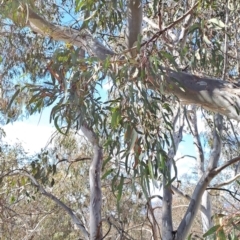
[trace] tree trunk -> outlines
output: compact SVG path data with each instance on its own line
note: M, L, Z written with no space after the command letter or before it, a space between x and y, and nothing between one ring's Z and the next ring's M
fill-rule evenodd
M81 128L82 131L87 138L91 143L93 147L93 158L91 163L89 172L90 186L90 240L101 240L102 238L102 224L101 211L102 203L101 180L101 171L103 155L102 147L99 144L97 135L94 132L86 123L84 123Z
M201 213L202 225L203 233L207 232L211 227L213 227L212 221L211 217L212 217L211 197L207 191L206 190L203 194L201 203L202 205L206 210L205 212L200 211L202 212Z

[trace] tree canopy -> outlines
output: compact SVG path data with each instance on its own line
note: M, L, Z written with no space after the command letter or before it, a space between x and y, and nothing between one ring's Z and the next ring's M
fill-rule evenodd
M35 113L40 113L44 107L51 107L50 120L61 134L67 135L73 130L80 130L92 146L92 156L89 168L90 199L89 214L89 229L64 202L46 190L36 177L25 169L16 172L28 178L42 195L52 200L66 211L86 239L103 239L105 233L102 227L103 219L101 213L103 196L101 182L111 180L119 213L126 180L131 178L132 187L137 189L141 188L146 198L149 198L150 188L153 182L161 182L163 191L161 198L161 230L152 227L153 239L187 239L199 208L202 215L203 232L210 230L209 234L219 230L220 226L213 228L212 216L208 189L213 178L230 166L235 166L240 159L238 154L239 138L237 133L240 109L238 31L239 24L238 13L240 7L238 1L195 1L187 0L179 1L103 0L99 1L85 0L40 1L36 0L3 0L0 9L1 29L0 45L1 53L1 120L8 123ZM172 216L172 204L173 192L182 195L179 189L174 186L174 182L178 181L176 158L178 147L183 138L183 134L191 134L196 148L196 160L199 180L191 196L186 199L190 202L182 220L174 226ZM206 124L206 130L201 138L198 125L201 116ZM46 165L33 163L31 171L39 171ZM204 152L203 139L207 144L211 154ZM56 166L50 164L53 173ZM236 169L234 179L239 175Z

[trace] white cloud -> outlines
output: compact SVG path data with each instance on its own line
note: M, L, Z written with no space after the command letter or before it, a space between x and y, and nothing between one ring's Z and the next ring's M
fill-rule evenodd
M22 145L27 152L32 153L38 152L43 148L45 147L51 135L54 131L54 128L50 126L44 125L38 124L40 125L30 123L28 122L15 122L15 123L4 126L4 130L6 133L6 137L5 139L8 143L13 144L18 142L22 143Z
M111 81L110 80L106 81L103 85L103 89L106 91L110 90L110 89L113 85Z
M43 148L45 147L52 134L55 130L53 126L52 127L48 120L49 118L50 109L46 109L41 115L37 114L29 117L29 119L23 121L19 121L3 126L4 131L6 132L6 136L4 140L8 142L10 144L18 143L20 142L26 151L30 154L32 154L38 152Z

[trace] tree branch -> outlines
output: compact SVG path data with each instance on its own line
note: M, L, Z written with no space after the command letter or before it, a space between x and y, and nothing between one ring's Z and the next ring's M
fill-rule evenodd
M214 186L215 188L219 188L230 184L236 180L236 179L240 177L240 173L238 174L232 178L227 181L224 182L219 184L215 184Z
M78 47L85 49L88 53L88 54L96 56L100 59L105 59L110 55L114 55L114 52L110 50L107 48L91 35L91 34L88 30L84 29L80 31L78 30L56 25L51 24L36 13L31 8L30 6L26 5L28 8L29 15L28 16L28 26L34 31L44 36L47 36L52 38L55 40L61 41L72 44Z
M215 176L218 174L227 167L239 161L240 161L240 156L237 157L232 159L226 162L221 166L214 169L213 168L212 174Z
M190 202L192 198L187 194L184 193L180 190L174 186L172 184L171 188L173 191L173 192L189 201ZM205 207L202 205L201 204L200 209L205 215L207 213Z
M192 113L190 121L192 126L192 131L193 141L195 146L197 158L198 171L198 175L201 177L204 171L204 155L202 145L200 139L199 133L197 125L197 119L196 106L193 106L192 109L193 115Z
M213 135L214 139L213 140L213 146L208 166L207 171L205 171L200 179L197 184L194 191L188 208L183 219L180 224L177 230L177 240L181 240L186 239L188 233L196 216L196 215L201 204L202 197L208 185L215 175L214 174L214 170L216 167L220 156L221 148L221 143L222 121L222 117L218 114L214 116L214 121L215 127Z
M225 191L229 193L234 199L240 202L240 199L235 196L236 194L236 193L231 191L231 190L223 188L213 187L208 187L207 190L212 190Z
M128 0L128 24L125 38L126 38L127 47L130 49L133 47L135 42L137 42L137 40L140 33L141 35L142 25L142 0ZM136 55L136 49L133 49L130 51L133 57L137 56Z
M162 209L162 229L161 227L162 232L161 234L164 240L165 239L171 239L173 234L172 210L172 194L171 187L167 184L167 180L164 174L163 175L163 188ZM166 163L167 169L167 171L169 171L171 177L171 170L173 162L173 159L175 155L178 148L179 144L182 139L182 135L184 123L184 119L181 115L180 107L179 107L175 116L173 123L173 130L174 132L172 145L168 152L168 158ZM177 130L177 123L179 124L178 131ZM176 173L175 171L175 175L176 177Z
M41 194L45 196L53 201L60 207L67 212L69 216L70 216L73 222L83 234L85 238L85 239L89 239L89 234L86 229L85 227L74 213L71 208L70 208L67 206L60 200L52 194L46 191L37 181L34 177L25 170L21 169L22 170L16 170L3 175L2 177L7 176L13 176L20 175L28 177L32 182L37 189L41 192Z
M147 41L141 44L141 46L143 46L149 43L157 40L161 35L167 31L172 28L179 23L186 17L190 14L191 14L194 9L199 5L199 2L198 2L191 7L193 8L191 8L184 14L172 23L170 24L166 27L155 34L154 35L154 36Z

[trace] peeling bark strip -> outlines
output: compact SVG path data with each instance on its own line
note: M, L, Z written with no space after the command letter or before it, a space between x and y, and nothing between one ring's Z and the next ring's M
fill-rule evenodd
M165 77L165 87L166 92L176 95L179 99L179 100L185 104L195 104L203 107L204 108L223 115L235 120L240 121L240 85L236 83L232 83L216 79L200 77L182 72L178 72L171 70L167 70ZM159 81L159 86L161 83Z

